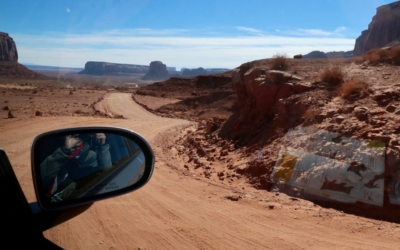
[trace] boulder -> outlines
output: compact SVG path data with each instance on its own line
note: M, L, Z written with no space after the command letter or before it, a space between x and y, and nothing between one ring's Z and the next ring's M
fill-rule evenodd
M296 59L301 59L302 58L302 54L296 54L298 55L294 55L293 58Z
M354 109L354 113L357 118L362 121L368 119L368 117L369 113L370 113L368 108L364 107L357 107Z
M13 62L17 62L18 60L18 55L16 45L14 41L7 33L1 32L0 33L0 61Z
M10 109L8 113L8 118L15 118L15 117L12 113Z
M369 25L367 30L362 31L361 35L356 39L354 50L354 56L359 56L363 55L367 51L376 48L380 48L384 47L393 42L399 39L400 35L400 30L399 26L400 20L400 2L396 0L396 2L378 7L376 14Z
M142 77L143 80L161 80L169 78L169 74L166 65L164 64L160 61L154 61L150 63L149 71L147 72L145 76Z

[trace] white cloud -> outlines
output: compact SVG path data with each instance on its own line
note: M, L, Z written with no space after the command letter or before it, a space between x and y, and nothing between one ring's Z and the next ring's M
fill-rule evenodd
M229 34L209 35L191 31L178 29L164 30L140 29L133 29L129 30L115 30L92 34L71 34L65 35L56 33L41 35L13 35L18 48L20 62L32 62L36 64L73 67L83 67L87 61L103 61L119 63L126 63L148 65L151 61L160 60L169 66L178 67L225 67L234 68L245 62L270 57L276 53L285 53L289 56L300 53L305 54L314 50L329 51L336 51L351 50L354 46L354 39L348 39L340 37L329 37L319 30L302 30L310 36L305 37L301 36L287 35L276 36L268 35L235 35Z
M259 34L264 33L260 30L248 27L238 26L235 27L235 28L240 31L244 31L246 32Z
M69 13L70 13L70 8L66 8L66 12Z
M304 29L288 30L282 31L280 30L276 30L277 32L282 33L287 35L302 36L324 37L332 37L343 36L342 32L346 30L346 28L344 27L339 27L333 31L327 31L319 29Z

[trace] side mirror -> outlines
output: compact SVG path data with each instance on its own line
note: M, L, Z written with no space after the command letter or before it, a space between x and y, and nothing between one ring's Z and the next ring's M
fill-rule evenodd
M120 128L110 127L77 127L47 132L37 136L33 141L31 151L32 173L37 200L40 207L46 211L54 211L85 204L130 192L144 186L152 175L155 160L153 151L145 139L135 132Z

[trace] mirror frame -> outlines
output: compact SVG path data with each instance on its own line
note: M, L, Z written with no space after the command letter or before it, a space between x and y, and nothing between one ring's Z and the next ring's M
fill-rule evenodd
M155 159L153 151L148 142L139 134L133 131L124 128L103 126L86 126L84 127L76 127L54 130L43 133L35 137L31 145L31 155L32 177L38 204L44 211L54 211L82 205L128 193L143 187L151 178L154 168ZM40 176L40 163L39 155L40 147L45 141L54 136L61 136L73 133L79 133L109 133L121 135L134 141L141 149L145 157L145 167L143 175L140 180L130 186L89 197L85 197L62 201L55 203L50 203L43 192L41 192L42 182Z

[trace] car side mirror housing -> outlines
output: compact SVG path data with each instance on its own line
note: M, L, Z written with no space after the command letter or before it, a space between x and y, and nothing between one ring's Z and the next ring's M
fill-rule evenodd
M155 159L153 151L147 141L140 135L127 129L111 127L75 127L51 131L41 134L34 138L31 149L31 160L33 180L38 204L45 211L55 211L91 203L100 200L124 194L139 189L149 181L153 172Z

